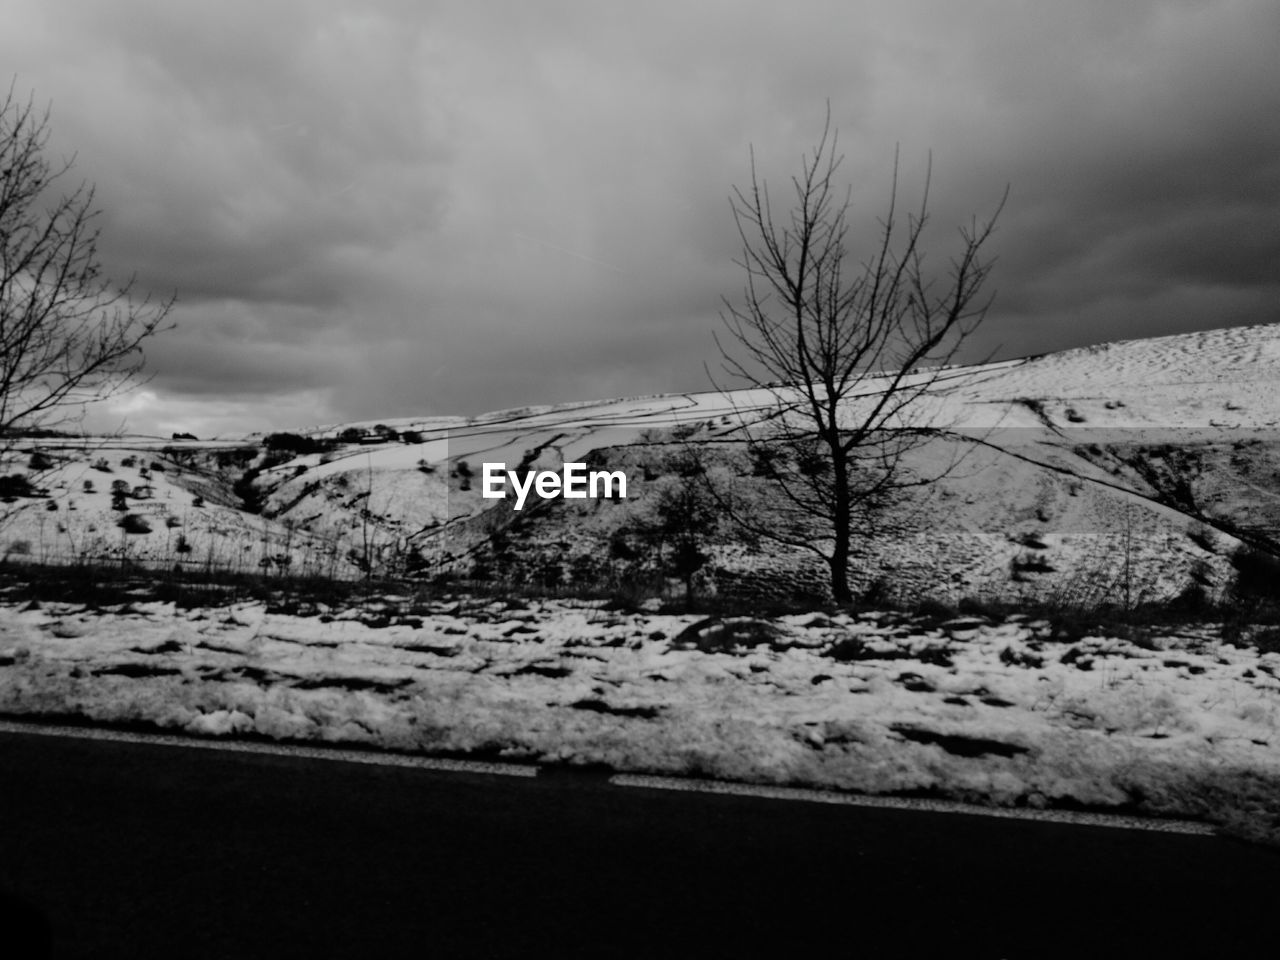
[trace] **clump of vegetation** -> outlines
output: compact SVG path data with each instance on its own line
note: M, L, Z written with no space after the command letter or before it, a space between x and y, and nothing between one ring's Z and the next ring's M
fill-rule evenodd
M126 513L120 520L118 525L128 534L140 535L150 533L152 529L146 518L140 515L131 513Z
M459 490L464 491L469 491L472 487L472 483L473 471L469 464L466 460L458 460L454 466L453 475L460 478Z
M10 542L6 550L6 556L10 555L21 556L29 556L32 550L30 541L24 540L15 540Z
M269 452L288 453L296 455L321 454L332 450L335 444L330 440L305 436L294 433L278 432L267 435L264 439L263 445Z
M26 475L20 474L14 474L8 476L0 477L0 501L11 503L21 498L31 498L39 495Z
M761 442L749 444L747 450L751 465L751 476L769 479L777 479L779 466L786 460L785 451L780 447Z
M1258 547L1242 544L1231 557L1231 562L1236 571L1236 577L1231 589L1232 598L1243 606L1254 608L1264 605L1273 608L1280 606L1280 557Z
M256 446L249 445L228 450L219 451L216 458L218 465L221 469L237 468L242 469L248 466L260 453Z
M1056 570L1055 566L1044 557L1033 553L1023 553L1011 559L1011 567L1014 579L1019 579L1022 575L1031 574L1050 573Z

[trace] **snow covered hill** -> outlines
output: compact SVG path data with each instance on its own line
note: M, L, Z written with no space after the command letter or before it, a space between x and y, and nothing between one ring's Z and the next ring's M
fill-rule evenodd
M956 437L923 456L965 454L964 466L916 504L917 526L861 543L855 586L907 594L1016 596L1117 591L1167 598L1194 588L1220 591L1233 575L1231 559L1241 536L1265 544L1280 541L1280 324L1111 343L1062 353L948 370L928 399L927 418ZM363 570L468 573L477 562L491 569L490 540L513 519L509 504L480 497L478 472L482 461L553 470L569 460L636 464L636 450L675 438L724 450L771 409L772 394L760 390L655 396L505 410L471 418L441 417L315 427L283 435L208 443L137 438L42 440L21 443L0 472L11 479L0 548L5 555L62 561L90 556L143 563L357 576ZM599 553L646 495L640 477L627 504L543 503L520 519L515 553L524 550L523 570L548 562L570 571L579 557ZM722 542L702 574L706 589L753 576L772 577L780 565L813 566L812 557ZM766 484L745 476L739 480L767 505Z

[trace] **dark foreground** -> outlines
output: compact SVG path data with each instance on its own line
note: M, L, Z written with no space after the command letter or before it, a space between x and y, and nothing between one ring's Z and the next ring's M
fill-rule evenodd
M836 946L838 956L978 957L1267 955L1274 946L1274 910L1280 891L1280 854L1215 838L624 788L569 773L530 779L444 773L238 753L0 733L0 956L19 958L47 927L54 956L203 958L499 956L792 956Z

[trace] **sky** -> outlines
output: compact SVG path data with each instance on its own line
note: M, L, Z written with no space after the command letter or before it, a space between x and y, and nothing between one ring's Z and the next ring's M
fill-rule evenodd
M1112 340L1280 320L1280 5L1273 0L955 0L635 1L179 0L6 0L0 59L18 94L51 106L49 155L76 157L73 175L96 185L104 271L160 296L176 293L175 327L148 342L146 385L92 411L87 425L145 433L225 435L348 421L472 413L514 406L708 388L723 297L741 298L744 277L728 196L750 178L749 158L779 197L821 133L828 102L851 195L852 241L871 240L889 197L896 151L902 202L916 200L931 156L927 263L943 278L961 225L989 216L1010 189L990 244L992 309L968 345L968 357L1011 357Z

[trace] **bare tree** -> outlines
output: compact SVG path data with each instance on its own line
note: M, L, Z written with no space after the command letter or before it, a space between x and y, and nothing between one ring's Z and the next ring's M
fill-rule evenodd
M872 529L881 508L907 487L936 481L907 469L905 457L937 432L920 405L987 311L991 300L978 301L992 264L980 256L1004 203L1003 197L989 220L960 228L962 244L942 285L926 274L921 240L927 220L928 173L918 211L898 221L898 166L896 154L888 206L866 259L856 260L847 247L851 190L840 191L835 180L841 160L828 112L821 138L792 181L794 200L786 219L775 220L767 185L758 175L752 150L750 186L734 189L730 203L741 241L745 286L740 302L725 299L722 314L729 338L716 338L726 372L741 385L767 391L771 415L747 430L748 450L781 495L772 510L737 517L757 533L820 555L830 566L832 596L840 603L852 600L848 577L854 531Z
M164 328L175 299L158 302L133 296L133 279L119 285L101 274L93 187L83 182L69 192L58 194L59 182L73 167L74 157L55 165L44 156L49 136L49 109L38 113L31 98L20 102L11 87L0 108L0 453L7 449L16 433L56 427L79 419L86 403L107 399L134 383L143 366L142 342Z
M646 485L645 501L633 517L634 530L656 544L660 568L680 578L684 584L686 605L692 606L695 599L695 576L712 557L706 550L727 523L722 506L732 496L728 484L713 476L721 472L707 454L705 447L681 441L674 453L662 455L659 462L669 473ZM669 556L663 556L667 544L672 548Z

